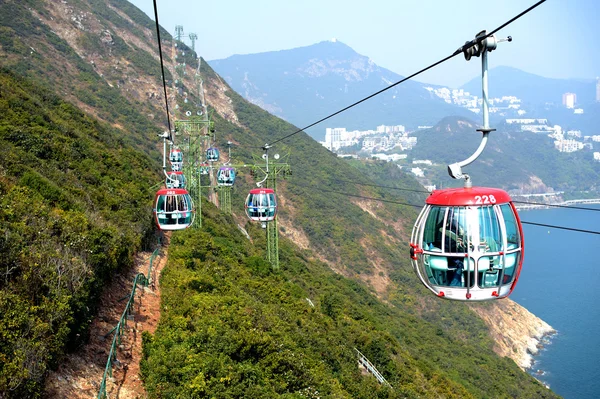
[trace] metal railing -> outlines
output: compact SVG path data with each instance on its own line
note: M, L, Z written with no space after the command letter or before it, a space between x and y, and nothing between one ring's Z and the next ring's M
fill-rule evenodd
M359 357L358 362L367 369L367 371L374 375L379 382L391 388L393 388L392 387L383 376L369 360L356 348L353 349L357 352L357 353Z
M114 334L102 380L98 394L97 399L108 399L108 394L106 388L106 384L107 378L112 378L112 368L114 362L117 361L117 348L121 343L121 336L127 324L128 316L132 313L136 291L138 284L142 284L146 288L152 281L152 271L154 259L158 256L160 248L155 249L150 258L148 272L147 276L142 273L138 273L133 280L133 286L126 306L117 324L106 336L107 336L114 332Z

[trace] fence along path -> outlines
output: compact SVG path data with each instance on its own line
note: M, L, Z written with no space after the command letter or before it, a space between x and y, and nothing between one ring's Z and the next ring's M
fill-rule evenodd
M150 256L147 273L139 272L134 276L132 286L126 305L116 326L104 336L113 336L97 397L99 399L110 398L109 393L114 393L119 397L135 397L144 392L139 376L139 363L141 352L141 334L137 337L138 325L133 314L138 286L152 296L156 281L155 271L155 261L161 251L159 246ZM128 342L129 346L123 345L123 338L127 339L127 328L128 320L135 324L130 330L136 335L132 342ZM116 364L121 375L118 379L113 378L113 369ZM136 314L140 315L148 308L142 307L140 302ZM133 347L137 340L137 348ZM158 305L161 300L156 298ZM132 360L126 362L124 358Z
M65 357L56 370L51 370L46 378L44 390L44 398L94 399L98 397L101 384L106 393L104 397L125 399L130 398L147 397L139 375L139 362L142 353L141 349L142 331L154 332L160 317L160 288L158 278L166 262L169 238L169 234L164 234L161 253L141 252L136 254L134 267L116 276L104 290L98 303L101 305L89 328L89 338L87 343ZM116 343L116 351L113 343L118 324L122 333ZM151 276L147 287L141 283L140 272L146 277ZM133 281L136 281L135 300L130 303ZM111 368L104 380L105 367L110 362ZM127 322L122 321L125 307L129 313L125 318ZM107 361L114 358L116 353L116 361Z

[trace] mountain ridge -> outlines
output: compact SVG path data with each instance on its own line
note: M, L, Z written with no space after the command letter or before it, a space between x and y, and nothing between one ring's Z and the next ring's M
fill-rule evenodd
M376 92L404 78L385 68L378 66L369 58L359 54L342 42L323 41L316 44L292 49L246 55L238 55L219 60L208 61L212 67L227 80L232 87L252 102L299 126L306 126L319 116L324 116ZM415 129L417 125L432 124L443 116L455 114L467 116L469 111L447 103L423 88L424 84L409 80L374 99L368 100L357 107L358 112L342 114L334 117L327 122L330 126L345 126L352 129L373 128L363 115L368 114L370 119L385 124L404 124ZM309 133L316 138L321 138L323 134L312 129ZM291 92L295 93L292 99L286 97Z

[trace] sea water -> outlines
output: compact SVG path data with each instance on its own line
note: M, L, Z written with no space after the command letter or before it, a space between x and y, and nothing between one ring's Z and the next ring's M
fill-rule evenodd
M551 325L557 332L534 358L535 363L529 372L565 399L600 399L600 235L570 231L524 224L525 256L520 278L511 298ZM597 209L592 211L557 208L520 211L521 221L596 231L600 231L600 205L577 205L575 206Z

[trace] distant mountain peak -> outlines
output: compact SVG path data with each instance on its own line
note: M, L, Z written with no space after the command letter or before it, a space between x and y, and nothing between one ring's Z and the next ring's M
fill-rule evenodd
M209 61L210 65L222 76L233 89L241 93L245 98L267 110L299 126L314 122L315 117L333 112L400 80L402 76L379 66L370 58L357 52L346 44L336 38L326 40L307 46L264 53L233 56L225 59ZM415 81L407 81L402 85L368 102L361 104L361 108L336 116L335 124L353 129L366 129L383 124L392 125L403 124L409 128L433 124L445 115L471 115L470 111L447 103L423 88L423 84ZM324 128L312 131L313 137L322 138L324 133Z

